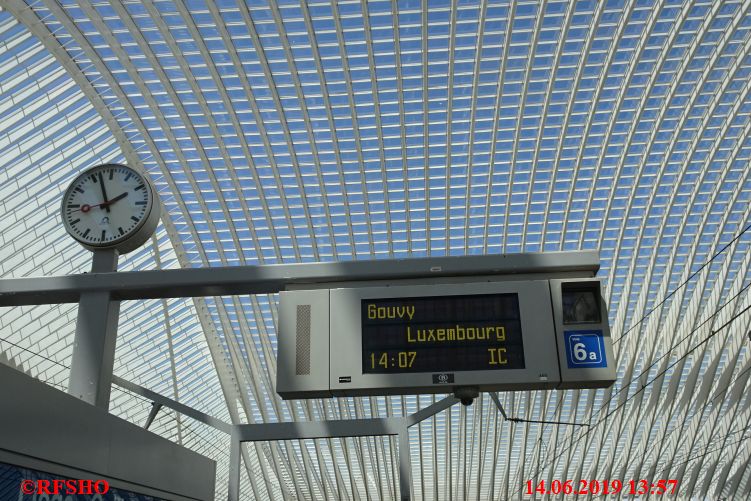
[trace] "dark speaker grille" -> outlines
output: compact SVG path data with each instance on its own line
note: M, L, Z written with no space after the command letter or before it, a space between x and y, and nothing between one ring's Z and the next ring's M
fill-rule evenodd
M310 348L311 326L311 305L297 305L296 334L296 375L310 375Z

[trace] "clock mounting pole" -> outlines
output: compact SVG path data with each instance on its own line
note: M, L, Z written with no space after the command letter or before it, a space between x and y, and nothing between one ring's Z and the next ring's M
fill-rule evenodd
M80 297L69 383L69 393L92 405L108 410L111 388L117 332L120 301L113 299L110 291L83 291ZM93 250L92 273L101 273L116 272L119 253L114 249Z
M160 204L156 189L141 166L136 168L113 163L95 166L80 173L71 183L63 195L61 210L62 223L69 235L85 248L93 252L92 275L113 273L117 270L118 256L137 249L149 240L155 231L160 217ZM108 409L116 343L120 299L114 297L115 291L90 290L81 290L69 385L69 393L97 407Z

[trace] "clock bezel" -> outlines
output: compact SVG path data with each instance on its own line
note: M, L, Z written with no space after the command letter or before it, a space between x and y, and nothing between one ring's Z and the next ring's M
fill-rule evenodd
M107 163L97 165L83 171L73 179L63 194L60 211L62 222L67 233L83 247L91 251L114 249L123 254L131 251L143 245L153 234L157 227L160 215L160 203L156 190L148 176L144 171L127 165L115 163ZM137 224L122 236L105 243L99 243L83 240L75 233L66 216L65 207L74 190L81 180L99 171L105 171L110 168L127 169L142 180L147 194L147 203L143 217Z

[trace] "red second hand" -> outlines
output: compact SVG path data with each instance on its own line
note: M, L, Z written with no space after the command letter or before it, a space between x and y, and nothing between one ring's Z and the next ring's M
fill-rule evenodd
M83 204L79 210L84 213L88 212L93 208L101 206L105 207L110 205L115 202L120 200L126 196L127 196L127 192L112 199L112 200L93 205Z
M109 202L104 202L99 204L93 205L83 204L80 208L79 210L84 213L88 212L93 208L100 206L104 206L109 205Z

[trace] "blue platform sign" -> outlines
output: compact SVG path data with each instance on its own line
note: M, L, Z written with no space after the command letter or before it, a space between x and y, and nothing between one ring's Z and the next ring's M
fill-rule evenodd
M602 368L607 367L607 361L606 357L602 330L578 330L576 331L565 331L564 336L568 368Z

